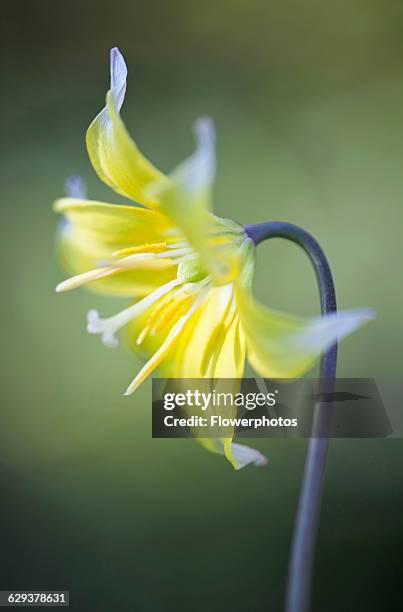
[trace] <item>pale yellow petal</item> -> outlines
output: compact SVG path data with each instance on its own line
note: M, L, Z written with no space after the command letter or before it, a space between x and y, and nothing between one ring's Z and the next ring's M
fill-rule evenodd
M166 338L160 347L152 356L133 380L127 389L124 395L131 395L138 387L169 355L177 344L180 338L180 336L186 324L192 316L200 307L204 299L204 295L202 292L195 300L194 304L189 308L188 312L179 318L172 326Z
M181 338L169 376L179 378L199 378L210 376L208 372L210 361L218 346L222 344L223 325L233 298L233 289L231 285L211 288L203 305L188 322ZM219 338L219 344L216 343Z
M210 213L212 197L212 191L216 165L215 156L215 140L213 124L209 118L203 118L195 122L194 128L196 139L196 149L194 153L177 167L169 176L169 181L163 180L157 181L149 187L148 193L159 201L159 208L181 232L195 249L206 269L210 271L213 264L211 254L208 245L209 234L214 229L215 219Z
M103 181L117 192L147 206L155 206L155 200L145 193L145 188L151 183L157 180L162 180L164 175L143 156L129 135L119 113L123 103L126 87L127 69L123 58L118 49L111 49L111 78L110 89L107 94L105 107L92 122L87 131L86 138L88 152L92 163L98 175Z
M360 309L335 313L322 317L309 318L305 319L277 312L269 309L254 300L252 294L238 286L236 297L242 325L246 338L248 360L259 375L268 378L292 378L301 376L309 369L325 350L373 318L373 312L368 309Z
M118 276L118 282L122 283L122 276L128 273L116 267L101 267L82 273L73 276L58 284L56 288L56 292L63 292L77 288L102 279L107 279L113 282ZM172 262L165 260L146 259L138 261L137 266L133 265L130 270L132 280L137 279L136 290L138 294L139 291L138 286L141 275L147 274L151 276L156 272L167 272L171 275L174 275ZM132 287L131 296L134 292L134 287ZM162 277L158 276L159 281Z
M172 234L172 228L167 219L159 213L135 206L110 204L95 201L70 198L63 198L56 201L54 205L54 211L63 214L68 221L85 236L105 247L117 250L147 243L155 243L164 241L162 237L168 230Z
M123 206L91 201L85 201L67 198L55 202L55 210L65 215L65 220L60 226L57 245L62 264L69 274L76 275L89 272L99 267L104 260L110 260L117 252L146 243L162 243L165 239L163 235L168 230L167 220L156 212L132 206ZM177 268L170 263L158 263L152 264L145 262L134 270L112 271L101 275L89 285L90 289L108 294L132 297L144 295L175 277Z
M230 392L234 395L240 391L240 380L243 376L246 350L244 333L239 324L233 301L233 287L228 285L213 288L201 309L189 320L175 351L174 361L166 364L163 370L164 376L175 377L175 391L179 390L182 378L185 391L189 385L194 384L188 379L203 378L203 391ZM197 442L210 452L225 455L235 469L239 469L251 463L261 466L267 463L265 457L256 450L232 442L233 435L220 438L205 438L200 435L200 430L196 429L192 432ZM226 407L225 417L235 416L236 407ZM209 407L203 415L208 416L217 408ZM212 388L206 388L209 383Z

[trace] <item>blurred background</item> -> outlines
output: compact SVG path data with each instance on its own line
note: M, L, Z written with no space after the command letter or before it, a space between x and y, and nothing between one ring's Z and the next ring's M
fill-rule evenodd
M340 0L336 2L281 0L198 0L105 0L65 3L28 1L2 5L1 42L2 85L1 242L2 289L0 479L1 589L70 589L74 610L129 610L159 612L183 610L282 610L288 551L306 447L305 440L253 440L271 461L266 469L248 468L236 474L224 459L207 453L191 440L151 440L151 381L147 381L132 398L121 395L140 365L125 349L109 350L85 332L85 312L96 305L102 314L114 313L123 303L81 291L55 296L54 286L65 277L55 257L56 216L50 207L63 192L64 179L73 172L84 176L90 197L111 202L123 201L100 183L88 162L84 144L85 128L103 105L109 77L108 50L117 44L125 56L130 71L123 117L143 152L166 171L192 151L191 122L204 113L214 117L218 135L218 174L215 193L215 212L243 223L282 219L303 225L320 240L333 266L340 307L374 306L378 319L343 343L338 374L349 377L398 377L402 375L403 85L403 4L395 0ZM400 593L403 534L403 444L397 440L334 440L330 447L314 584L313 611L393 610ZM308 262L295 246L277 240L259 247L255 293L268 305L299 314L318 314L317 289Z

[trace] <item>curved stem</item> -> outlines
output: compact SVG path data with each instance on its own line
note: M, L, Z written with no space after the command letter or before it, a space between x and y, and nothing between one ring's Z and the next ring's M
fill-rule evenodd
M295 523L289 563L286 600L286 612L307 612L310 608L312 577L316 538L318 527L322 493L332 414L332 404L318 402L315 406L311 436L309 440ZM307 253L314 268L319 289L322 315L337 311L334 283L330 268L325 255L317 241L306 231L295 225L284 222L269 222L261 224L244 226L246 233L252 238L256 245L265 240L272 238L284 238L297 244ZM322 355L320 370L320 395L332 392L336 373L337 359L337 343Z

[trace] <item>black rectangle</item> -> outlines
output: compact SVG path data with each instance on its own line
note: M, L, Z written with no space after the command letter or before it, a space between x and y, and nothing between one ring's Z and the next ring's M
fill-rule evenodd
M392 428L376 383L373 379L339 379L328 382L326 386L318 379L269 380L263 379L246 378L242 379L153 379L152 436L158 438L203 437L210 438L237 437L281 437L311 437L315 410L325 410L331 413L331 425L326 437L347 438L383 438L392 434Z

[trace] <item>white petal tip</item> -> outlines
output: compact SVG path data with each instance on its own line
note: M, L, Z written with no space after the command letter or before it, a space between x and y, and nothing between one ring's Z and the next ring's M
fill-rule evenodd
M137 389L140 385L143 379L138 376L136 376L136 377L129 385L124 393L125 396L129 396L133 394Z
M210 118L203 117L196 120L193 124L193 130L196 142L196 149L194 153L177 167L171 176L174 182L187 192L190 197L196 192L201 189L205 189L210 187L214 178L216 165L215 150L215 134L213 122Z
M213 144L215 139L215 134L214 123L211 117L205 116L196 119L193 123L193 130L197 140L202 144Z
M375 319L377 315L377 313L374 309L368 308L366 308L361 310L362 314L362 318L365 322L366 320L369 321Z
M237 464L236 470L238 470L248 465L252 464L258 467L265 467L268 463L268 459L261 453L255 449L242 445L235 443L231 443L231 451L234 458Z
M118 47L114 47L110 49L110 53L111 71L115 69L116 68L122 68L122 67L126 68L126 65L123 56Z
M66 180L64 184L64 190L67 197L71 198L82 199L86 199L87 190L85 181L81 176L77 175L70 175Z
M113 47L110 52L110 88L118 110L119 111L123 103L126 88L127 68L123 56L117 47Z
M60 293L65 291L67 289L65 280L56 286L55 291L56 293Z
M318 354L324 351L335 342L339 342L375 318L376 314L374 310L370 308L361 308L347 311L338 311L319 317L312 319L308 325L293 337L292 341L294 345L300 349L307 350L312 355Z
M375 318L377 313L371 308L362 308L351 311L340 311L335 314L335 319L338 323L339 338L340 340Z

